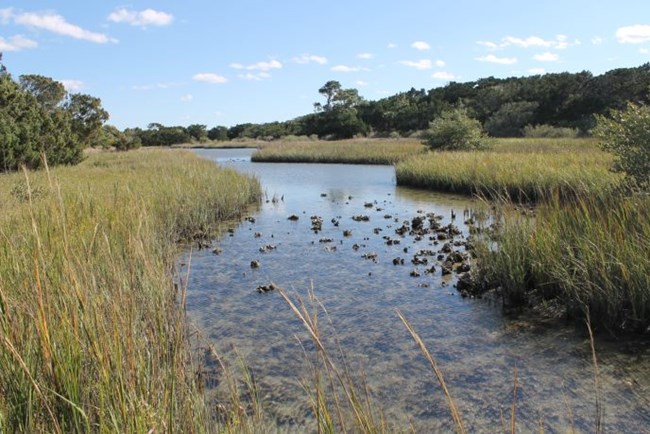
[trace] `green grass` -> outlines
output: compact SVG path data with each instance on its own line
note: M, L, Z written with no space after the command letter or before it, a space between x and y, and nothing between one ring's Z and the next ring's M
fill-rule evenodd
M180 241L203 237L216 229L216 223L241 215L250 204L259 200L260 190L257 182L181 151L142 150L125 153L96 153L78 166L32 173L0 175L0 432L205 432L207 414L199 384L194 379L183 306L184 291L174 286L173 268Z
M286 162L319 163L370 164L385 165L390 165L402 160L407 157L423 153L425 149L419 140L411 139L392 140L386 139L356 139L340 141L304 141L274 142L263 146L253 154L252 161L261 162Z
M609 170L613 160L612 156L599 150L593 140L583 139L491 139L491 149L484 151L458 152L430 152L425 155L412 157L396 164L396 176L398 185L403 185L466 194L477 194L487 197L506 197L518 201L535 201L550 197L570 198L607 190L619 182L620 177Z
M556 200L537 206L535 219L523 218L518 215L505 215L503 228L499 230L498 247L491 250L486 243L478 250L479 278L494 286L500 286L505 300L514 304L527 304L541 307L550 302L570 316L580 318L588 317L594 325L605 329L645 333L650 325L650 196L628 197L606 193L586 196L569 205Z

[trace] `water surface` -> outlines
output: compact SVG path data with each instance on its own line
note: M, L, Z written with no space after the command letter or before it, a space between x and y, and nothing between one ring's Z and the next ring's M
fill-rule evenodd
M266 197L261 205L229 235L213 242L222 252L215 256L210 249L192 252L187 303L190 318L225 359L236 361L237 354L245 359L258 383L266 410L287 431L311 430L313 426L304 390L299 382L310 375L308 359L314 352L303 327L276 291L260 294L255 288L273 282L294 295L306 298L311 287L328 314L321 314L321 325L327 340L331 353L340 345L353 372L364 374L374 399L394 428L406 428L411 424L419 433L452 429L444 399L434 376L395 312L399 309L415 327L440 366L469 432L494 432L501 429L501 411L509 417L515 371L518 385L517 425L521 432L539 431L540 420L547 432L564 432L572 426L578 431L595 431L596 393L589 341L585 335L569 326L539 326L520 319L506 319L498 303L461 298L454 287L456 275L442 276L435 256L428 258L437 270L427 275L424 266L409 262L419 249L431 249L437 253L444 243L395 234L404 221L432 212L442 217L441 224L455 223L463 232L457 239L468 236L462 213L476 205L466 198L397 187L392 166L250 163L250 150L197 150L197 154L259 178ZM610 432L646 432L650 424L650 353L646 342L618 343L603 339L598 342L600 377L605 429ZM321 216L323 223L321 232L312 231L311 216ZM367 215L370 221L356 222L352 216ZM406 260L404 265L392 265L397 256ZM260 267L252 270L250 261L259 261ZM276 247L264 253L259 248L270 245ZM389 246L385 237L401 241ZM299 217L296 222L286 219L292 214ZM362 257L375 252L376 260ZM351 236L343 236L343 230L352 230ZM410 276L415 268L422 276Z

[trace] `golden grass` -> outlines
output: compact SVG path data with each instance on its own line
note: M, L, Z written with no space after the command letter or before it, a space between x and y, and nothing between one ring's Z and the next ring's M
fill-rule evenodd
M339 141L307 141L273 142L263 146L253 154L252 160L258 162L292 162L317 163L373 164L390 165L402 160L407 157L423 153L425 149L418 139L409 139L392 140L386 139L354 139Z
M0 175L0 432L205 432L207 417L199 385L193 380L183 305L183 290L174 286L173 266L178 247L175 242L208 235L219 221L239 216L251 202L259 200L259 183L181 151L146 151L123 153L100 153L91 156L79 166L58 168L49 172Z
M568 205L556 199L537 206L535 220L513 215L505 215L503 228L498 232L498 249L491 249L488 243L478 250L480 279L500 287L504 298L512 303L541 304L553 299L568 315L580 318L587 317L594 325L610 330L619 330L644 333L650 326L650 198L646 196L630 196L601 193L579 198Z
M486 151L458 152L431 152L425 155L412 157L399 163L396 167L397 184L467 194L478 194L489 197L507 197L519 201L534 201L553 196L569 198L609 189L620 181L620 177L609 170L613 160L612 156L599 150L593 141L581 139L492 139L492 148Z

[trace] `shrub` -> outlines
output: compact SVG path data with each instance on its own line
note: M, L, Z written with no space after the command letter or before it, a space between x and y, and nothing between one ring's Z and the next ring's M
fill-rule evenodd
M612 152L616 157L614 170L623 172L640 187L644 189L650 189L650 110L648 106L635 104L630 102L624 110L615 110L611 112L611 117L597 115L597 125L593 133L600 141L600 145L604 150Z
M484 135L479 121L471 118L465 109L459 108L442 112L439 117L433 120L430 124L429 129L424 131L421 136L425 145L434 150L467 150L485 148Z
M576 128L558 127L545 124L539 125L526 125L523 130L524 136L530 138L577 138L579 134L579 130Z

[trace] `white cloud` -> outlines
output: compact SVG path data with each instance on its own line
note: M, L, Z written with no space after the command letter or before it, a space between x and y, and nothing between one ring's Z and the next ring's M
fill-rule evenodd
M417 69L421 70L430 69L432 68L432 64L431 60L427 59L421 59L417 61L412 61L404 60L399 62L400 64Z
M273 59L269 61L264 61L258 62L254 64L249 65L245 65L238 63L233 63L229 65L231 67L235 69L243 69L251 71L255 71L256 70L266 72L273 69L281 69L283 65L278 61Z
M132 88L134 90L140 90L142 91L156 89L167 89L173 87L179 86L183 83L166 82L162 82L164 83L149 84L143 85L133 85Z
M0 37L0 52L19 51L25 49L35 48L38 46L37 42L26 38L21 35L17 35L5 40L3 37Z
M140 11L135 11L124 8L121 8L109 14L107 20L117 23L125 23L134 26L146 27L147 26L163 26L171 24L173 20L173 15L152 9L147 9Z
M511 58L503 57L505 58L500 58L492 54L490 54L485 56L476 58L476 60L483 62L494 63L498 64L509 65L517 63L517 59L515 58Z
M253 81L261 81L267 79L271 77L271 74L267 72L263 72L253 73L249 72L244 74L239 74L238 77L244 80Z
M499 44L493 43L495 42L485 41L477 41L477 44L485 47L491 50L496 50L500 48Z
M597 36L591 38L591 43L594 45L600 45L603 43L603 39L601 37Z
M639 51L642 54L650 54L650 50L647 48L640 48Z
M500 50L512 46L520 48L540 47L544 48L565 49L573 45L580 45L580 41L576 40L573 43L569 42L568 37L562 34L557 34L554 39L549 40L536 36L531 36L524 38L509 36L502 38L501 42L497 43L489 41L477 41L477 44L485 47L490 50Z
M642 43L650 41L650 25L634 25L618 28L616 32L616 37L619 43L628 43L635 44Z
M366 52L362 53L357 54L357 58L367 60L372 59L374 56L374 54Z
M79 80L58 80L64 87L67 91L78 91L83 89L86 87L85 83Z
M441 60L436 60L435 63L436 66L441 68L446 66L446 62Z
M559 56L556 54L549 52L545 52L543 53L534 55L533 58L538 61L543 62L554 62L558 60Z
M344 65L337 65L333 67L332 66L331 71L338 72L346 72L344 73L351 72L357 72L361 70L361 68L359 67L355 67Z
M365 81L361 80L357 80L356 82L355 80L355 85L362 87L365 86L369 85L369 83Z
M504 44L517 46L522 48L535 47L550 47L553 45L553 41L548 41L536 36L532 36L525 38L520 38L509 36L502 39Z
M528 72L535 75L541 75L546 73L544 72L546 72L544 68L531 68L527 70L529 71Z
M386 48L393 49L398 47L398 45L394 43L389 43Z
M100 43L117 42L117 40L109 37L107 35L86 30L76 25L67 22L63 16L50 13L39 14L35 13L23 13L13 16L15 23L21 25L43 29L58 34L71 37L77 39L84 40L96 43Z
M180 101L185 102L189 102L193 100L193 95L191 94L185 94L180 97Z
M211 84L222 84L228 82L227 78L214 73L196 73L192 78L196 81L203 82Z
M303 55L301 56L295 57L292 59L295 63L302 64L307 64L312 62L320 64L324 64L328 63L328 61L326 57L314 55Z
M440 71L432 74L431 77L438 80L444 80L449 81L454 80L458 77L448 72L444 71Z
M424 50L428 50L430 49L430 45L427 42L423 41L416 41L411 44L411 47L415 48L415 49L423 51Z
M5 24L7 24L12 17L13 15L13 9L11 8L3 8L5 9L0 9L0 23Z

